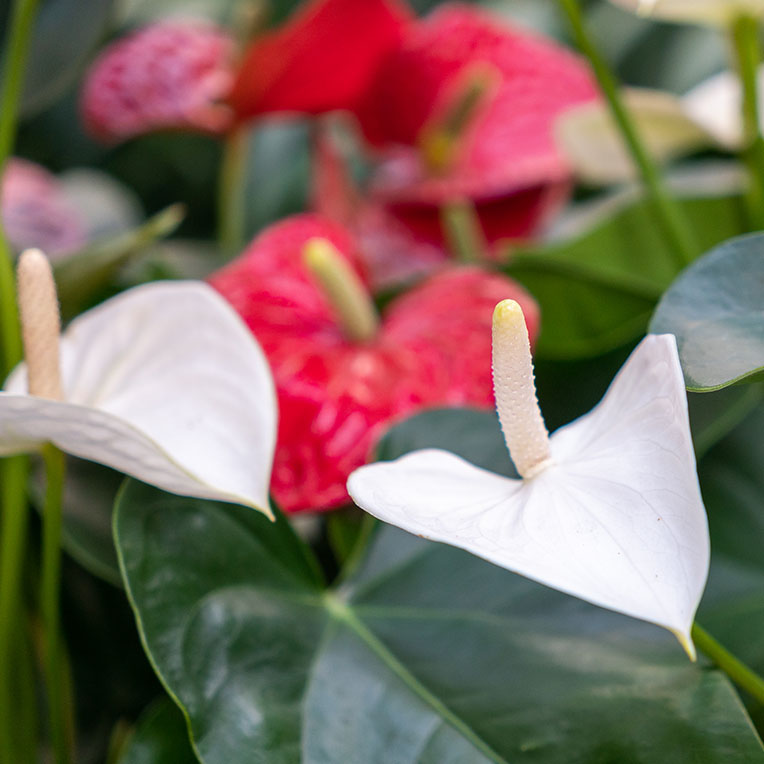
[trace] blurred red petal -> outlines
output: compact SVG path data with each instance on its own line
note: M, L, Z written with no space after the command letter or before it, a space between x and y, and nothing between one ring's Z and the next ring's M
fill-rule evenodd
M410 26L400 47L385 58L358 114L368 139L386 149L372 183L374 196L398 215L403 222L428 219L427 228L433 233L436 206L463 197L476 203L489 240L531 235L564 199L570 171L554 140L553 127L557 116L572 105L594 99L599 91L584 60L552 41L510 25L484 11L462 4L443 5L429 16ZM424 128L434 122L451 105L466 74L477 66L488 66L500 76L459 141L451 165L437 172L426 165L417 146ZM436 242L441 237L425 237Z
M233 39L225 30L203 21L166 21L151 25L115 42L104 50L91 67L84 85L81 98L81 110L86 128L95 137L104 142L118 142L155 130L168 129L186 129L215 134L223 133L230 125L232 116L229 108L222 103L233 82L232 58L234 50Z
M240 119L270 112L302 112L314 114L337 109L352 108L366 89L381 60L398 42L410 18L410 10L401 0L310 0L281 28L257 37L246 51L230 100Z

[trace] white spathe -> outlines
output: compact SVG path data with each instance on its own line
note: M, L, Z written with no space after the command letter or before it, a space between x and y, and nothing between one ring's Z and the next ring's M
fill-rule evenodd
M374 516L423 537L460 547L493 563L603 607L658 624L674 632L692 658L696 654L689 634L708 574L709 538L706 515L700 493L689 426L685 389L673 335L651 335L641 343L618 374L601 403L588 414L555 432L550 439L552 464L530 480L510 479L478 468L448 452L434 449L414 452L395 461L364 466L349 476L348 491L356 503Z
M726 26L732 23L739 15L764 15L764 0L611 0L614 4L640 15L679 22L687 22Z
M264 354L235 311L212 288L200 281L150 283L127 291L76 318L62 335L60 348L63 402L27 395L26 369L23 364L13 371L0 395L0 455L28 452L49 441L71 455L98 462L176 494L244 504L271 515L268 492L276 436L277 404L272 378Z

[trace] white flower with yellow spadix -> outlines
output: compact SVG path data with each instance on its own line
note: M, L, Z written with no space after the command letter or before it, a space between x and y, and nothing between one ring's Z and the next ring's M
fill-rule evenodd
M611 0L614 4L643 16L670 21L699 23L724 26L733 23L736 18L743 15L760 16L764 14L764 0Z
M198 281L158 282L133 288L74 319L61 338L55 287L48 261L40 251L28 250L21 255L18 266L18 292L26 361L11 374L0 397L0 456L32 451L49 442L67 453L103 464L172 493L248 505L271 516L268 491L276 433L277 405L270 371L262 351L236 313L212 288Z
M616 377L601 403L593 411L549 436L537 403L528 337L521 309L514 301L505 300L495 308L493 334L493 371L497 410L510 454L521 479L512 479L481 469L446 451L434 449L416 451L394 461L368 465L352 473L347 487L356 504L376 517L418 535L460 547L495 564L595 604L663 626L674 633L692 659L696 658L690 632L707 576L709 561L709 534L696 472L683 378L673 335L651 335L641 342Z

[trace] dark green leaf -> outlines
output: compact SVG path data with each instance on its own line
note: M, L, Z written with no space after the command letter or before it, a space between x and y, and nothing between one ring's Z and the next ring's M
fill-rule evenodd
M130 483L118 503L115 528L123 573L148 652L162 680L187 711L199 758L206 764L255 763L362 764L476 764L533 761L547 764L721 762L753 764L764 761L764 752L729 682L717 671L689 663L672 636L658 628L601 610L513 575L465 553L387 528L378 531L362 564L338 590L322 590L310 572L299 543L283 519L271 525L261 515L240 507L174 497L137 483Z
M112 15L114 0L42 0L36 22L27 64L21 107L25 116L42 110L58 99L73 84L84 68L95 46L106 36Z
M700 458L713 446L727 435L743 420L756 409L762 399L764 392L761 385L748 385L750 386L732 387L709 394L688 393L688 402L690 421L696 457Z
M748 662L760 672L764 672L764 594L764 555L762 549L764 534L764 409L760 407L727 438L713 449L700 464L701 483L708 513L712 540L712 564L710 580L699 618L704 625L731 650Z
M181 221L184 214L183 205L173 205L156 215L134 230L90 245L86 249L55 262L54 269L63 318L70 318L79 313L95 295L106 286L116 271L133 257L144 250L154 241L172 233Z
M764 374L764 234L752 234L726 242L696 261L679 276L660 301L650 325L651 333L675 333L688 389L702 392L721 388L742 381L754 381Z
M173 702L163 698L151 705L141 716L124 752L119 758L117 764L197 764L198 760L194 754L190 743L186 722L181 712Z
M537 345L538 356L550 358L572 358L592 356L623 344L644 332L655 304L678 271L676 259L655 221L654 213L648 201L640 200L630 204L583 234L572 239L514 252L506 269L508 274L523 283L539 301L542 313L541 333ZM742 208L738 194L682 200L682 205L692 225L702 251L743 230Z

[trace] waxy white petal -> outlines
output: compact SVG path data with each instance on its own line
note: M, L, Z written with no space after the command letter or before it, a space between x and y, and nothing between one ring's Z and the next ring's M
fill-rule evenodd
M134 288L75 319L63 335L61 346L62 381L65 403L26 396L25 368L20 366L9 379L5 393L0 393L0 454L24 452L48 440L69 453L104 464L174 493L246 504L269 514L268 491L276 433L277 404L271 376L264 354L236 313L214 290L201 282L161 282Z
M680 22L691 22L725 26L731 24L739 15L764 15L764 0L611 0L614 4L643 16Z
M551 435L552 465L531 480L513 480L480 469L447 452L435 450L416 451L395 461L365 466L352 474L347 487L356 504L377 517L419 535L458 546L503 567L606 608L659 624L674 632L691 652L690 630L708 573L709 545L707 522L698 483L690 434L684 385L673 335L646 337L619 373L602 402L592 412Z

